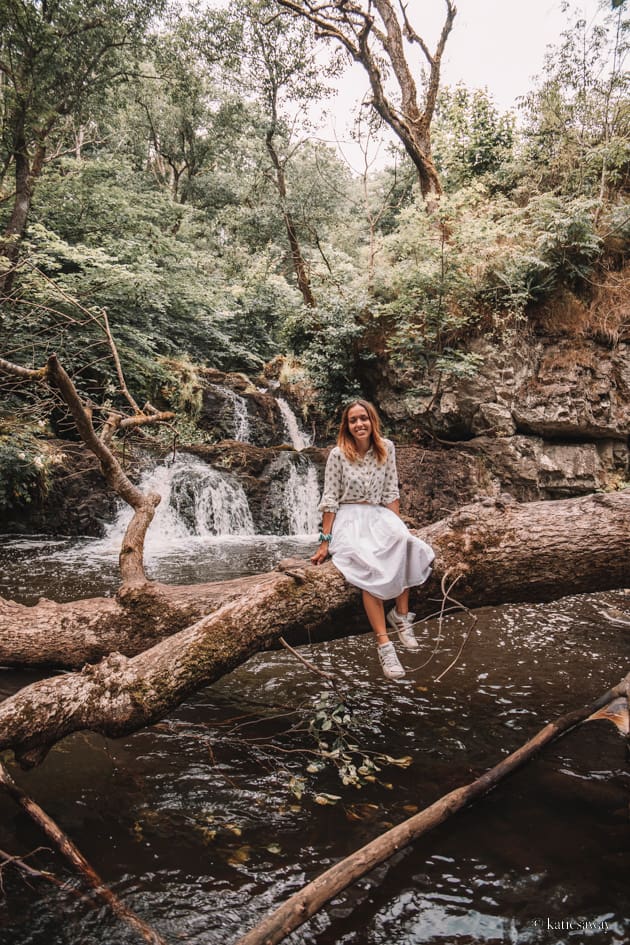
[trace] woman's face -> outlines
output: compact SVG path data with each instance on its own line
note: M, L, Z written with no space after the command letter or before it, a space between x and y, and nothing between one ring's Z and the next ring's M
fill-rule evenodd
M347 415L347 419L349 431L359 449L361 449L369 447L372 431L372 425L368 414L366 410L363 406L357 404L351 407Z

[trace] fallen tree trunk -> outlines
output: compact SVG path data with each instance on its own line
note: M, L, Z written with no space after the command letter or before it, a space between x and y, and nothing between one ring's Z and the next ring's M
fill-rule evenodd
M576 499L521 504L490 500L464 508L417 533L434 547L437 557L432 579L414 595L413 604L420 618L434 611L443 574L460 575L456 597L467 607L526 601L549 601L568 594L598 591L628 586L630 579L630 490L621 493L594 495ZM306 620L296 596L283 593L287 585L280 572L212 584L175 587L146 582L135 586L124 585L116 598L96 598L62 604L44 600L30 607L0 599L0 665L80 667L116 651L130 658L224 606L245 599L247 619L258 610L260 588L274 587L279 590L267 615L266 631L252 650L273 646L282 633L290 643L303 642L309 633L316 640L329 639L367 625L349 618L361 615L358 592L349 586L339 587L335 567L325 564L318 578L322 598Z
M310 918L334 897L406 846L440 824L476 799L484 795L503 779L531 758L544 746L620 696L630 697L630 673L615 687L603 695L590 707L569 713L548 724L530 740L471 783L453 790L410 818L379 836L326 871L293 895L264 918L255 928L239 939L236 945L276 945Z
M310 628L317 640L330 634L331 619L353 605L358 613L358 591L349 587L331 563L321 566L263 575L246 583L247 591L202 619L131 658L115 652L95 666L33 684L0 704L0 750L12 749L24 767L39 763L52 745L73 731L89 730L113 737L128 734L166 715L193 692L245 662L253 653L276 645L280 636L290 640L293 632ZM421 532L438 551L434 576L417 592L415 606L420 614L435 610L442 575L461 576L457 586L457 599L467 607L508 602L550 600L566 594L626 586L630 577L630 492L568 500L524 504L484 503L466 508ZM186 600L190 590L169 590Z

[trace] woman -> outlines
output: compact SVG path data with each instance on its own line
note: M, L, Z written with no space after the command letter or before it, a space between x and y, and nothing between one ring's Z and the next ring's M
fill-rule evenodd
M365 400L354 400L343 411L336 447L331 451L326 466L324 490L319 510L324 514L319 548L310 560L317 565L326 560L328 554L349 583L361 589L367 617L376 637L377 651L384 675L391 679L401 679L405 673L388 634L387 625L393 628L403 646L411 650L419 648L413 630L414 614L409 612L409 587L424 583L430 574L434 554L429 545L411 535L399 516L399 493L393 443L381 436L379 417L374 407ZM384 601L395 599L395 605L385 617Z

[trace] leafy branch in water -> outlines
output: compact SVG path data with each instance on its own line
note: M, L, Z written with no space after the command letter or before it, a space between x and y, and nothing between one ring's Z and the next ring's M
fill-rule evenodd
M309 763L306 770L309 774L318 774L328 767L333 766L344 786L352 786L359 789L367 784L376 782L383 765L394 765L400 767L408 767L413 759L409 756L397 759L385 754L366 751L359 744L360 727L349 700L340 701L336 693L322 692L313 706L316 714L309 720L308 729L309 733L314 740L319 757Z

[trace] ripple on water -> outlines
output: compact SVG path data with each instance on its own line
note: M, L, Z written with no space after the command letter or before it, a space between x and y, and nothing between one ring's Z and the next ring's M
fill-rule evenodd
M43 767L17 777L55 815L126 901L173 942L181 936L192 945L224 945L252 926L263 913L330 864L451 789L468 782L536 732L544 723L588 701L615 682L628 635L601 620L600 608L615 595L569 598L551 605L523 605L478 611L478 623L452 669L436 681L457 655L469 622L458 614L446 618L440 635L435 620L420 627L421 652L401 656L410 673L402 686L381 679L369 634L306 648L305 653L322 670L338 669L357 724L356 740L366 751L413 758L410 768L383 767L378 781L360 791L343 786L333 771L305 775L305 757L293 753L305 743L292 712L312 702L323 684L285 651L262 654L189 701L163 723L117 743L75 735L53 751ZM328 910L290 938L291 945L416 945L464 942L566 945L562 933L540 935L532 921L537 916L606 918L610 932L584 940L595 945L630 939L629 846L626 807L629 783L622 740L608 722L582 725L467 811L463 811L339 897ZM6 930L12 945L131 945L131 935L101 912L95 915L57 891L31 890L12 878L0 910L0 939ZM0 796L0 847L32 849L41 841ZM55 582L76 559L55 544ZM31 557L33 571L50 569L50 548L40 545ZM318 791L342 796L334 807L320 807L312 799ZM300 800L288 788L292 777L305 776L305 794ZM23 677L2 673L4 691ZM285 545L272 545L284 557Z

